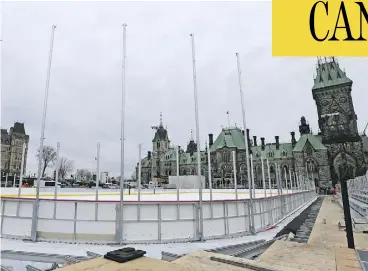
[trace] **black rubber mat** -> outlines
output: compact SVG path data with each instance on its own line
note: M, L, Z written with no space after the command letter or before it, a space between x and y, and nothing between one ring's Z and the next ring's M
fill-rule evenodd
M138 250L133 249L135 248L128 247L126 248L124 248L116 250L109 252L105 255L104 254L104 258L121 263L127 262L131 260L139 258L145 255L146 253L146 251Z

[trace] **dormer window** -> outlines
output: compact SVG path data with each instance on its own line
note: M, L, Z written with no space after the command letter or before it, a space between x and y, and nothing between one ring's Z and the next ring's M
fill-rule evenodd
M282 156L285 157L287 156L287 154L285 150L282 151Z
M273 156L274 158L274 154L271 150L268 154L268 157L272 158Z
M261 155L257 152L256 155L257 158Z

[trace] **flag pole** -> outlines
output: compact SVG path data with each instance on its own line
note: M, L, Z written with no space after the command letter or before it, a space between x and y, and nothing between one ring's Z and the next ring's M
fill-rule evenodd
M199 232L199 237L200 241L203 241L203 219L202 198L202 190L201 169L201 159L200 146L199 127L198 106L197 88L196 75L195 49L194 37L194 33L190 34L191 38L192 50L193 75L194 96L195 108L196 133L197 153L197 165L198 167L197 172L199 184L199 210L200 214L199 221L200 219Z
M247 164L247 175L249 186L249 194L250 198L249 200L250 204L249 209L249 221L250 229L251 233L255 234L254 223L254 216L252 188L251 180L249 154L248 141L249 139L247 135L246 135L244 139L245 143L246 161L247 161L246 166ZM239 85L240 97L242 112L243 128L245 131L247 127L246 124L246 120L245 113L244 100L242 86L242 81L240 64L239 55L240 54L236 53L237 62L238 76Z
M120 221L118 229L119 235L119 239L121 245L124 239L123 222L123 213L124 191L124 153L125 131L125 86L126 82L125 78L126 60L126 30L127 24L122 24L123 32L123 36L122 59L122 84L121 111L121 132L120 136L121 144L121 152L120 175Z

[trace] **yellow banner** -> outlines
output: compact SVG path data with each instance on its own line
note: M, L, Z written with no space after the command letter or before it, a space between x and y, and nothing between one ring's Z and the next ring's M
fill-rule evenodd
M279 56L368 56L368 1L353 1L349 0L343 1L332 0L328 1L304 0L272 0L272 56Z

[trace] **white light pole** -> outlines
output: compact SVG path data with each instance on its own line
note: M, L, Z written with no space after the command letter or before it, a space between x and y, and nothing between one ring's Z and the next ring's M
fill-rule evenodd
M5 187L7 187L8 181L8 175L10 174L6 173Z
M249 214L249 222L251 233L255 234L254 223L254 213L253 204L252 187L251 182L250 165L249 156L248 141L249 139L247 135L245 135L245 146L247 166L247 175L249 186L250 203ZM242 112L243 128L245 132L247 128L246 123L244 100L242 86L242 81L240 64L239 55L240 54L236 53L237 63L238 75L239 87L241 104Z
M56 26L52 24L52 28L50 46L48 63L47 74L45 92L43 112L42 121L40 141L39 151L38 164L37 180L36 193L36 201L34 207L32 221L31 240L35 241L37 237L37 224L38 210L39 202L40 184L42 168L43 153L44 143L44 138L46 121L47 109L48 97L50 77L51 72L52 56L53 50L54 34Z
M60 144L61 143L57 142L57 157L56 164L55 181L54 196L54 200L58 199L57 198L58 180L59 176L60 162L59 152L60 150Z
M52 25L51 39L50 46L48 64L47 73L46 84L44 102L43 113L41 131L40 144L39 148L38 167L37 179L36 196L36 201L37 201L36 205L38 206L40 188L40 184L42 169L43 152L44 144L44 138L46 121L47 109L48 97L50 78L52 61L53 47L54 38L54 34L56 27L55 25Z
M202 198L202 191L201 170L201 156L200 149L199 128L198 106L197 88L196 75L195 49L194 38L194 34L190 34L191 38L192 50L193 75L194 96L195 106L195 112L196 130L197 152L197 163L198 169L197 169L199 185L199 197L200 225L199 227L200 241L203 241L203 219Z
M177 145L176 150L176 165L177 181L177 188L176 186L177 190L177 201L181 200L180 199L180 188L179 186L180 184L179 164L180 159L179 154L179 148Z
M96 167L96 189L95 200L97 203L98 199L99 182L100 176L100 168L99 170L100 164L100 144L98 141L97 146L97 150Z
M235 199L238 200L237 182L236 169L236 152L234 151L232 152L233 160L233 165L234 181L235 195Z
M125 86L126 82L125 78L126 60L126 30L127 24L122 24L123 32L123 43L122 54L123 52L122 61L122 89L121 112L121 133L120 137L121 141L121 152L120 175L120 222L118 228L120 244L122 244L124 239L123 234L123 213L124 191L124 152L125 130Z
M141 152L142 144L139 144L138 148L139 150L139 156L138 173L138 201L142 200L141 199Z
M27 144L23 143L22 155L21 166L20 178L18 190L18 198L20 198L21 193L21 189L23 182L22 178L23 180L24 168L24 163L25 155L26 145Z
M213 199L212 190L212 183L211 168L211 162L210 151L210 147L208 147L208 177L209 181L210 197L210 201L214 200Z
M272 196L272 184L270 174L270 168L269 161L270 160L266 159L267 167L268 176L269 184L270 196Z
M262 173L263 188L264 190L264 197L267 197L266 190L265 174L264 167L263 157L261 155L261 159Z

